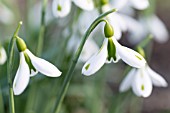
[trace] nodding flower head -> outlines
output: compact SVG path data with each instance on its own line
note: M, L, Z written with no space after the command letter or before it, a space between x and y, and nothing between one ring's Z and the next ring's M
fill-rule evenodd
M141 55L137 52L118 43L118 42L114 36L111 35L114 34L111 25L106 25L110 23L107 23L104 28L104 32L106 37L103 42L103 44L99 51L95 54L87 61L83 67L82 72L83 74L88 76L93 74L99 70L105 63L109 63L113 62L115 63L119 61L121 59L127 64L131 66L136 68L140 68L144 66L145 66L146 62L142 55Z
M153 88L152 84L158 87L167 87L168 85L165 79L160 75L154 71L147 65L144 66L144 67L137 69L133 69L130 71L122 82L119 89L121 93L126 91L132 87L133 92L138 96L141 97L149 97L151 94Z
M16 37L16 41L17 47L20 53L20 63L16 74L14 79L13 86L14 93L15 95L19 95L24 91L27 86L29 82L30 77L34 76L39 72L47 76L52 77L57 77L61 75L61 73L58 69L58 68L54 66L54 65L47 61L43 59L39 58L34 55L28 50L26 45L23 39Z
M74 2L76 6L77 6L84 10L89 10L87 11L92 10L94 9L94 5L93 0L53 0L52 8L54 16L59 17L64 17L66 16L70 13L71 9L71 5L72 3L70 2Z

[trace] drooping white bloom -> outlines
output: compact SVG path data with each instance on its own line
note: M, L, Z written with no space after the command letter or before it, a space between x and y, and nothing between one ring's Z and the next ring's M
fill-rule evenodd
M11 24L12 23L14 19L14 15L10 9L0 2L0 22L4 23L5 24Z
M149 4L149 0L114 0L113 3L114 7L119 8L117 9L122 9L125 7L123 6L129 5L134 8L139 10L143 10L147 8L148 8Z
M130 42L135 43L137 43L147 36L148 34L152 34L153 35L155 40L160 43L162 43L166 42L169 38L169 34L167 29L163 22L155 15L151 15L149 16L140 18L138 21L127 17L128 16L123 16L127 24L128 30L130 35L129 40L130 38Z
M28 13L28 20L29 24L28 24L31 30L35 30L39 29L39 27L41 24L41 13L42 7L41 9L42 5L40 0L39 2L34 3L36 4L31 5L29 9L30 9ZM45 23L47 23L48 24L51 20L52 22L53 17L54 19L52 12L51 13L51 8L50 4L47 4L46 11L45 16L46 14L45 19ZM35 19L32 19L33 18Z
M2 65L6 62L7 58L7 56L6 52L4 48L0 46L0 65Z
M80 32L81 35L84 35L87 30L90 26L93 21L99 16L99 14L97 10L94 10L90 11L84 11L80 14L76 25L78 32ZM95 28L91 35L93 35L94 32L98 31L99 26L98 28L97 26L97 28Z
M140 22L141 20L142 25L144 25L144 29L147 29L149 32L150 33L154 36L155 40L161 43L162 43L166 42L169 38L169 34L167 29L163 22L155 15L154 14L147 17L143 18L141 18Z
M123 15L122 16L126 22L127 27L128 31L128 40L131 40L129 42L133 44L139 43L143 38L147 37L148 33L148 31L145 27L144 29L144 24L142 24L139 20L135 20L135 19L128 17L130 16Z
M59 17L64 17L68 15L70 13L71 9L71 2L74 2L75 4L76 5L82 9L85 10L89 10L87 11L92 10L94 9L94 5L93 0L53 0L52 9L54 16Z
M25 42L21 39L20 38L16 40L19 40L17 44L18 49L20 52L20 63L16 74L14 79L13 86L13 90L15 95L19 95L24 91L27 86L29 82L30 77L33 76L34 76L39 72L47 76L52 77L57 77L61 75L61 73L54 65L47 61L43 59L37 57L30 52L26 47Z
M112 61L114 62L118 62L119 59L121 59L127 64L133 67L140 68L144 66L146 62L145 60L140 54L133 50L129 48L123 46L119 44L115 38L116 37L113 37L109 38L105 38L102 46L100 50L93 55L85 64L82 69L82 74L86 75L88 76L93 74L99 70L105 63L111 63Z
M106 17L106 18L114 28L114 35L117 40L118 40L122 37L122 33L125 32L133 32L134 34L136 33L137 35L139 31L140 32L141 32L145 31L143 29L143 25L142 25L136 20L132 17L121 13L119 12L115 12L111 14ZM107 4L102 7L103 12L105 12L111 10L112 8L110 4ZM138 32L135 32L135 30L138 31ZM139 29L136 29L137 28Z
M141 68L137 69L135 69L135 68L130 71L122 82L119 89L121 93L126 91L132 87L133 92L138 96L142 97L146 97L150 96L153 88L152 84L159 87L167 87L168 85L165 79L160 75L154 71L147 65Z

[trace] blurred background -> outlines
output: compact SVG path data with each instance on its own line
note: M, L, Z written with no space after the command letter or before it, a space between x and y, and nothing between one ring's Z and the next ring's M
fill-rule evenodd
M115 65L113 63L106 65L94 75L89 77L81 75L81 70L85 62L79 61L76 67L72 81L61 108L61 113L170 113L170 86L163 88L154 87L151 97L145 98L138 97L130 90L124 93L119 93L119 86L122 80L125 76L130 68L121 61ZM78 16L82 13L82 9L77 8L73 3L71 13L65 18L55 18L52 14L51 8L52 0L49 0L46 12L46 28L44 40L42 58L46 59L56 65L64 74L58 78L50 78L40 74L31 79L29 85L23 94L19 96L15 96L16 113L50 113L53 108L58 95L58 92L60 88L72 58L77 47L75 43L81 42L73 38L74 44L71 44L70 38L75 36L81 38L83 34L74 30L74 27L77 26ZM23 25L20 31L19 36L24 39L29 49L34 53L36 52L40 25L42 2L41 0L0 0L0 44L7 50L9 42L14 32L19 21L23 20ZM151 68L160 74L170 83L170 40L164 43L160 43L154 40L150 41L146 48L149 57L148 62ZM7 76L6 67L6 62L4 65L0 65L0 113L9 113L8 94ZM156 14L164 23L170 32L170 0L156 0ZM15 53L13 67L13 77L14 77L19 64L19 54L15 46ZM92 37L100 47L102 43L103 35L101 31L96 31ZM120 40L121 44L131 47L136 47L127 40L126 33L124 33L124 37ZM4 10L4 5L7 10Z

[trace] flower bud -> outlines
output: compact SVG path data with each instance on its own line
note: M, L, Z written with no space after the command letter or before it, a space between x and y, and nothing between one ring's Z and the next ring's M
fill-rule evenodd
M107 22L106 23L104 27L104 33L106 38L109 38L113 36L114 35L114 31L111 25Z
M27 48L27 47L23 39L22 39L17 36L16 37L16 41L17 47L19 52L25 51Z

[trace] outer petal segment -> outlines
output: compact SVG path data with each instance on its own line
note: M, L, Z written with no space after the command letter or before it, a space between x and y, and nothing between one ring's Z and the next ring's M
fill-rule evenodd
M100 52L98 52L88 60L85 64L82 69L82 74L87 75L88 76L93 74L99 70L104 64L106 60L108 55L107 48L108 39L105 39L103 45L99 51Z
M21 52L20 55L20 64L15 77L14 79L13 86L14 93L15 95L19 95L24 91L27 86L29 82L30 76L29 68L25 60L24 54Z
M136 75L135 76L136 72L136 69L132 69L128 74L128 76L127 74L124 80L123 80L120 86L119 90L120 92L124 92L128 90L130 88L133 81Z
M169 38L169 34L167 29L163 22L155 15L153 15L147 18L147 23L151 33L155 36L155 38L158 42L162 43L166 42Z
M71 0L53 0L52 7L52 9L54 16L59 17L63 17L67 16L70 12L71 8Z
M150 96L150 95L152 91L152 82L149 76L146 72L146 70L143 70L146 68L140 68L142 69L138 69L138 71L134 79L134 81L132 85L132 88L134 92L137 96L147 97Z
M131 0L131 5L132 3L133 7L139 10L143 10L147 8L149 5L149 1L147 0Z
M6 52L4 48L2 47L0 47L0 65L2 65L6 62L7 58Z
M113 36L112 38L116 46L116 49L118 54L125 63L133 67L140 68L144 66L145 66L146 62L144 58L141 56L143 55L141 55L135 51L129 48L123 46L119 44L115 38Z
M155 86L162 87L167 87L168 85L168 84L164 78L160 75L154 71L148 66L147 65L146 70L151 78L152 81Z
M30 58L32 63L36 70L45 75L51 77L57 77L61 75L61 73L54 65L47 61L43 59L39 58L35 56L27 49L25 50L28 55Z
M76 5L84 10L89 10L89 11L94 9L94 5L93 0L73 0L73 1Z

